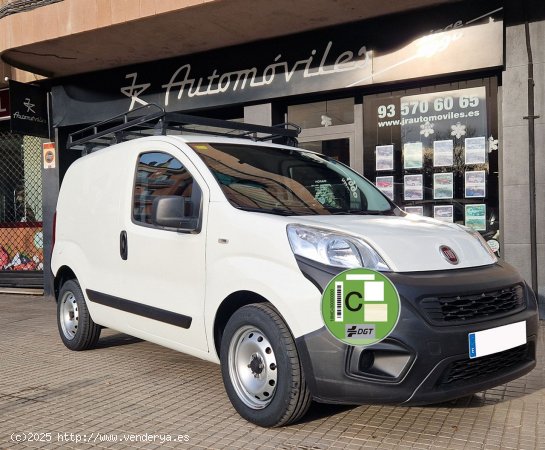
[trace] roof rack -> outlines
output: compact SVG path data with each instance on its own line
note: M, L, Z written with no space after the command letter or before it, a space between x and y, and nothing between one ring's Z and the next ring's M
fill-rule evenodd
M285 145L297 146L297 137L301 130L299 126L289 123L285 123L273 126L264 126L196 116L173 112L167 112L161 107L155 104L149 104L121 114L69 134L67 145L68 149L82 150L85 154L101 148L138 137L153 135L166 135L168 131L189 132L210 135L243 138L255 141L282 140ZM199 126L204 128L194 128Z

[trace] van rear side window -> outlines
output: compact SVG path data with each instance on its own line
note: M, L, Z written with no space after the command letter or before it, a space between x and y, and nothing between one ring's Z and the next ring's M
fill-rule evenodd
M191 175L181 162L171 155L166 153L158 152L141 153L138 160L135 179L133 195L133 217L134 221L149 225L152 225L152 208L153 200L159 196L167 196L178 195L190 199L192 198L194 181ZM192 215L192 211L186 211L187 216Z

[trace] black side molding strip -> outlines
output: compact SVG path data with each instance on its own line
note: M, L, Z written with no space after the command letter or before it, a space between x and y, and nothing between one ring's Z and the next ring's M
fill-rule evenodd
M87 289L86 292L90 301L120 310L176 326L189 329L192 322L192 317L143 304Z

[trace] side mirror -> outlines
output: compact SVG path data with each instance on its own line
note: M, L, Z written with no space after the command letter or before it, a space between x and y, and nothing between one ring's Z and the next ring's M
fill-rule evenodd
M179 229L186 231L193 231L197 228L198 218L186 216L186 209L192 209L192 202L183 197L177 196L160 196L153 199L152 210L152 223L158 226L170 228Z

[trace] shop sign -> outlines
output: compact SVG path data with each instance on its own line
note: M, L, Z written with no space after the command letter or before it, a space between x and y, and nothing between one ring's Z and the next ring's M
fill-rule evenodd
M109 70L70 78L52 87L54 125L59 126L98 121L152 102L170 111L186 111L323 91L346 89L362 86L501 66L503 62L503 29L501 4L479 2L463 9L453 5L435 10L433 16L424 10L275 39L183 57Z
M47 109L47 95L45 90L38 86L9 80L10 116L11 131L18 134L45 137L49 137L49 129Z

